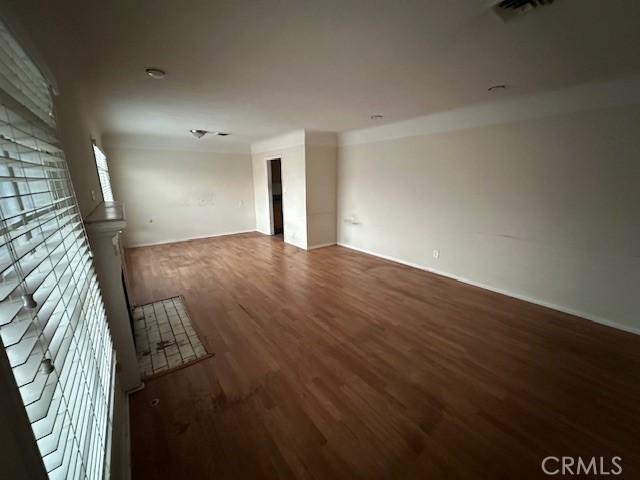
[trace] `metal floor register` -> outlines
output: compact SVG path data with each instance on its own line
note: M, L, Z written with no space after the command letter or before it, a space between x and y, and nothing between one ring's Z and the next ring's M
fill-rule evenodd
M204 347L193 327L182 298L179 296L136 307L133 312L136 349L138 362L142 372L143 377L147 378L194 362L210 356Z

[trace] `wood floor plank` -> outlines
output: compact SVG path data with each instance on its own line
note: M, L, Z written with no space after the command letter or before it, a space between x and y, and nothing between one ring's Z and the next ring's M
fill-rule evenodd
M640 478L640 337L422 271L335 246L306 252L261 234L245 234L127 250L133 300L137 305L182 294L195 326L213 357L147 382L145 389L130 396L133 479L278 479L545 478L539 464L545 456L622 457L623 478Z

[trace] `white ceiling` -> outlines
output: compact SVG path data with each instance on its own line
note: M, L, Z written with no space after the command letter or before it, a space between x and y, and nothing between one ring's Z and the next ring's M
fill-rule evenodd
M91 114L106 136L127 138L130 144L140 138L152 145L159 136L162 143L192 142L187 131L191 128L228 131L232 136L207 140L222 145L245 143L300 128L337 131L373 126L370 114L382 113L386 123L476 103L548 90L595 80L620 77L640 71L640 3L636 0L558 0L552 5L505 24L487 6L495 2L483 0L294 0L249 1L181 0L67 0L51 1L22 0L13 2L18 13L31 18L33 33L44 49L64 48L64 56L76 65ZM159 82L145 76L144 68L150 66L166 69L167 77ZM500 93L487 93L487 86L506 83L510 88Z

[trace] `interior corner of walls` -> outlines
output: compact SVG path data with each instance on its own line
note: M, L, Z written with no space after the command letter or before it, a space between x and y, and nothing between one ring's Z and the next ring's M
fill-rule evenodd
M99 148L104 151L106 148L103 142L102 136L103 138L103 136L101 132L96 133L95 129L91 128L90 131L90 138L93 143Z
M305 130L296 130L287 133L255 142L251 144L250 149L252 155L264 154L297 146L302 146L305 144L306 134Z
M331 246L337 245L337 242L335 241L331 242L328 242L319 244L315 244L310 246L308 246L307 250L314 250L323 248Z
M284 242L290 245L294 246L303 250L308 250L307 246L306 241L302 242L304 241L295 240L285 235Z
M102 201L102 194L91 140L94 135L95 129L90 128L89 124L78 108L74 95L58 96L55 101L56 109L56 120L63 152L67 160L69 172L81 213L85 217Z
M336 147L338 144L338 132L324 131L305 130L305 146L319 146Z

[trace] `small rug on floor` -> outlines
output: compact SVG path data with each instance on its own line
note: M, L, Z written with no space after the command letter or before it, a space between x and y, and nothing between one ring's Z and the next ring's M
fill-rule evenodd
M178 296L140 306L134 308L133 312L135 339L137 358L143 377L147 378L173 370L211 356L204 347L193 327L182 297Z

